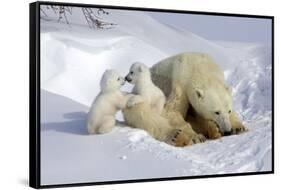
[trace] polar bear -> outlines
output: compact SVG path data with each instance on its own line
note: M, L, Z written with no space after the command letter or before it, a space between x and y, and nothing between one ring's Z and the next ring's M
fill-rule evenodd
M177 110L183 118L191 124L193 129L197 132L203 133L207 138L217 138L223 135L238 133L245 130L245 128L235 112L233 111L231 89L225 82L223 73L217 64L212 59L209 55L202 53L189 52L176 55L161 61L151 68L152 78L153 82L162 89L165 94L168 98L165 110L168 113Z
M115 70L106 70L104 73L100 82L101 91L95 99L91 106L90 110L88 114L87 127L89 134L101 134L110 132L114 128L115 124L115 115L118 110L122 109L126 106L127 102L131 95L120 91L121 86L125 84L125 79L118 74Z
M196 134L188 123L181 121L171 122L165 117L161 116L165 103L165 96L161 89L160 89L152 82L149 68L143 64L137 62L132 65L130 69L129 73L125 78L125 80L135 85L133 91L134 96L130 98L127 104L127 108L123 109L124 118L126 123L127 124L133 127L142 129L146 130L149 134L158 140L166 142L173 145L179 146L183 146L190 145L196 143L202 142L206 139L200 134Z
M150 74L150 71L148 67L142 63L138 62L137 62L133 64L132 65L129 72L125 78L125 80L132 84L134 84L134 87L132 93L136 95L132 97L131 97L127 103L128 107L131 107L136 104L141 102L145 102L150 105L152 110L156 113L160 115L162 112L164 108L165 101L165 96L161 89L160 89L152 82Z
M126 108L123 110L125 121L140 128L147 128L151 131L155 130L157 132L160 125L167 125L175 130L166 130L160 134L168 143L177 146L183 146L203 142L205 137L210 138L218 138L224 135L238 133L245 130L245 128L235 112L233 111L232 104L231 89L225 83L223 73L217 64L215 64L211 57L202 53L188 52L176 55L163 60L154 65L150 70L153 83L161 89L167 98L165 106L160 118L156 118L152 116L151 111L142 104L138 104L130 109ZM165 118L166 124L161 118Z

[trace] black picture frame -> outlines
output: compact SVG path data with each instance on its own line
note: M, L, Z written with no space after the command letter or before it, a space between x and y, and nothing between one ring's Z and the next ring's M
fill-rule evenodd
M126 7L103 5L84 4L72 3L48 2L40 1L29 4L29 19L30 59L29 94L29 105L30 109L29 116L29 124L30 122L29 131L29 186L35 188L50 188L61 187L84 186L92 185L113 184L127 183L144 182L171 180L175 180L220 177L227 177L251 175L270 174L274 174L274 16L240 14L196 11L178 10L133 7ZM235 173L225 174L208 175L196 176L175 177L163 178L143 179L133 180L111 181L102 182L84 183L61 184L55 185L42 185L40 182L40 174L41 170L40 165L41 158L40 151L40 5L60 5L76 7L82 7L103 8L125 10L135 10L159 12L180 13L191 14L208 15L225 16L238 17L271 19L272 25L272 57L272 105L272 171L258 172Z

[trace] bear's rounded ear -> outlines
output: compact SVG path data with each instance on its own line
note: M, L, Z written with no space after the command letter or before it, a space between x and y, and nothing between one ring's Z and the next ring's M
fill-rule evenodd
M143 65L139 65L138 70L139 72L143 72L145 68L144 67Z
M203 90L199 89L196 89L195 91L198 98L203 98L204 96Z

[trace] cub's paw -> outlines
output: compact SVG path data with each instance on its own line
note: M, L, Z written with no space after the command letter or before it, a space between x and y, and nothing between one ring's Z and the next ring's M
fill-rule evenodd
M135 106L135 105L140 103L144 101L141 100L141 98L135 97L131 97L127 102L127 107L129 108Z
M134 106L138 103L135 101L133 100L135 99L130 98L132 99L129 99L127 103L127 107L129 107L129 108Z
M174 129L168 137L166 141L166 143L174 146L181 147L187 146L199 143L205 142L206 140L205 136L204 136L201 134L197 134L195 133L191 134L186 132L185 130L181 129Z

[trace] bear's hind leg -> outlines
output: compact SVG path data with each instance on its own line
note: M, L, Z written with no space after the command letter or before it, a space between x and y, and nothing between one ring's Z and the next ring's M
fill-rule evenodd
M166 143L176 146L182 147L183 146L195 144L204 142L206 139L204 135L200 134L195 132L189 123L188 121L187 123L179 112L174 112L170 111L168 114L167 112L165 116L168 120L169 118L170 125L173 126L173 130L168 134L166 141Z
M166 141L165 141L166 143L174 146L181 147L187 146L199 143L205 142L206 139L204 135L195 133L189 130L190 129L192 130L190 125L188 124L186 124L190 126L186 126L181 128L177 128L171 131L167 137Z
M148 132L151 136L160 141L163 141L168 133L172 130L172 128L169 124L169 121L165 118L161 116L153 111L152 110L148 104L144 103L140 103L130 107L128 107L122 110L126 124L134 128L137 128L142 129Z
M97 128L97 133L102 134L111 132L112 130L115 126L115 118L113 117L107 116L102 120L102 124Z

